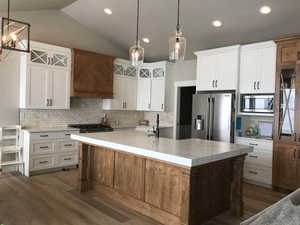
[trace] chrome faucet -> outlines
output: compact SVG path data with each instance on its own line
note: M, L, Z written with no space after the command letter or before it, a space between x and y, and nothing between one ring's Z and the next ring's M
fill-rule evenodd
M152 128L152 134L148 134L148 137L154 136L158 138L159 138L160 134L159 121L159 114L157 114L156 121L156 129L154 125Z

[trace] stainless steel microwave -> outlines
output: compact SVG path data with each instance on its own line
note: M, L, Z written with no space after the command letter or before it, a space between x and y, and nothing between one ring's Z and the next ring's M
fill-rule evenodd
M241 94L240 112L245 113L266 113L270 114L274 113L274 94Z

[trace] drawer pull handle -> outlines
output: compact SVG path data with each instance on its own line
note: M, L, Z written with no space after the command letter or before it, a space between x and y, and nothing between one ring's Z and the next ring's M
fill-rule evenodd
M70 136L72 134L65 134L65 136Z
M249 145L254 146L258 146L258 144L250 143L249 144Z
M250 175L251 174L257 175L258 173L254 171L249 171Z
M258 158L258 156L254 155L249 155L250 158Z
M40 149L48 149L50 147L48 146L41 146Z
M70 144L66 144L63 146L68 147L72 147L74 145Z
M50 162L48 161L40 161L40 164L44 164Z
M68 161L72 159L71 157L67 158L64 158L64 161Z
M48 135L40 135L40 137L48 137Z

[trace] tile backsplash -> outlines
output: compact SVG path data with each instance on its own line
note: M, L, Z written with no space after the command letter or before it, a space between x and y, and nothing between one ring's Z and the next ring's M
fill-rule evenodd
M144 113L136 111L106 111L102 110L102 99L73 98L72 98L71 99L71 110L34 110L20 109L20 122L22 126L27 127L57 127L66 126L69 124L96 123L99 123L104 115L106 113L109 120L114 128L133 127L138 126L138 121L144 119Z

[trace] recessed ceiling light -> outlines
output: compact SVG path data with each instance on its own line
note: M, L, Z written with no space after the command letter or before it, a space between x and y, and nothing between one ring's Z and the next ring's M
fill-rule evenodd
M112 13L111 9L107 8L105 8L104 11L107 15L111 15Z
M262 6L260 9L260 13L263 14L267 14L271 13L271 7L267 6Z
M216 20L212 22L213 26L216 27L221 27L223 25L221 21L220 20Z
M143 40L142 38L143 42L147 43L151 43L150 42L149 38L143 38Z

